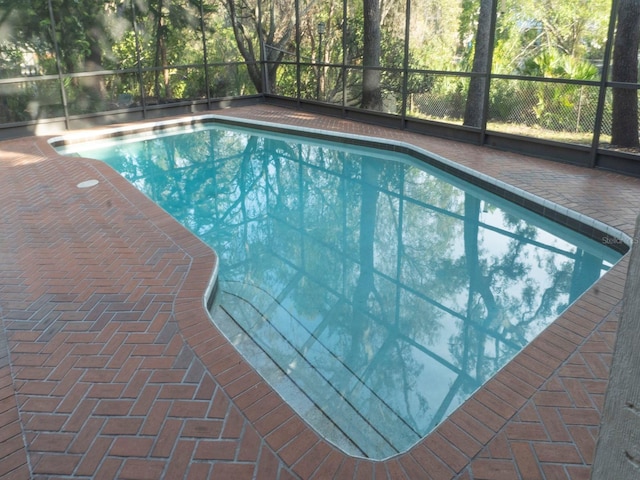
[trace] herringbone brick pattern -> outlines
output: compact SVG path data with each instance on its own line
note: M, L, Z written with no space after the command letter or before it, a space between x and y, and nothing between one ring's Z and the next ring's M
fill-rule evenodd
M411 451L381 463L348 457L319 437L269 387L209 321L203 299L217 260L216 255L107 167L98 162L58 157L42 139L24 139L0 143L0 312L3 330L0 334L0 474L8 478L212 478L216 479L359 478L489 478L588 478L596 442L626 270L626 260L619 264L472 398ZM632 234L640 192L639 180L346 121L266 106L226 110L224 114L405 140L587 214ZM98 186L82 190L75 185L87 179L99 179Z

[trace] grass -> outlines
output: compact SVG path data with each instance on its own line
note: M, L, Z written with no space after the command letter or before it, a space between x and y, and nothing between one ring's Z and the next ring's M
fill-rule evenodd
M559 131L547 129L536 125L530 125L502 122L490 121L487 125L487 130L489 131L539 139L563 143L591 146L593 138L593 132L581 132ZM417 114L416 117L428 120L459 125L463 122L461 118L427 116ZM602 148L606 148L610 147L611 135L600 134L600 144Z

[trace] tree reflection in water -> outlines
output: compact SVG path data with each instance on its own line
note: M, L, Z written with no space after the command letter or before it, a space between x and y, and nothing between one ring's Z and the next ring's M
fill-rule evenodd
M169 135L145 142L129 143L82 155L105 159L135 185L215 249L220 258L220 305L353 443L362 455L380 458L405 450L425 435L540 332L619 258L616 253L582 237L575 245L562 239L568 232L513 205L400 155L335 146L274 135L257 136L243 130L212 127L187 135Z

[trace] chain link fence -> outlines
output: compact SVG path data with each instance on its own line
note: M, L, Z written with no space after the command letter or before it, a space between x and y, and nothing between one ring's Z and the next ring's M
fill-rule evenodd
M457 124L462 124L463 120L469 81L469 77L463 77L436 75L427 75L419 73L412 73L408 77L407 115L415 117Z
M589 144L595 127L599 97L599 86L590 84L586 85L571 81L567 82L523 79L508 79L495 78L491 80L487 118L488 129L510 133L528 135L562 141ZM409 76L407 104L407 116L463 125L470 77L420 74L415 73ZM610 102L605 102L601 128L601 134L607 136L611 134L611 121Z
M543 81L494 79L491 84L488 121L509 124L514 124L557 132L576 133L588 133L594 131L599 99L599 86L586 85L575 83L547 82ZM609 135L611 130L610 125L603 125L602 132Z

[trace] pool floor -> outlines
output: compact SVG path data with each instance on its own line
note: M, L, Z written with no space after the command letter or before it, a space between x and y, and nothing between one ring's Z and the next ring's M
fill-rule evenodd
M627 265L624 258L563 315L436 430L408 452L380 463L347 456L319 437L261 379L210 322L202 298L217 260L212 252L115 173L99 162L60 158L41 138L0 142L0 313L3 328L0 335L0 475L9 478L276 478L588 478L596 442ZM265 105L224 110L225 115L404 140L602 221L631 235L640 201L640 180L402 132ZM79 190L78 183L98 178L98 185Z

